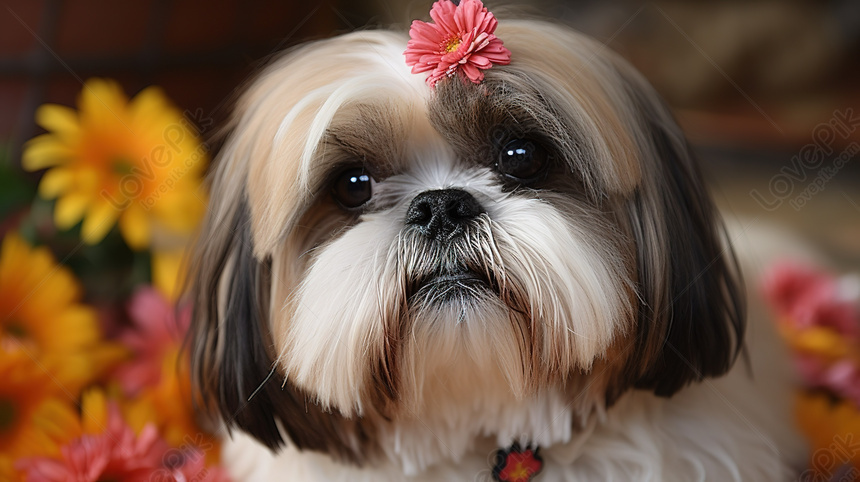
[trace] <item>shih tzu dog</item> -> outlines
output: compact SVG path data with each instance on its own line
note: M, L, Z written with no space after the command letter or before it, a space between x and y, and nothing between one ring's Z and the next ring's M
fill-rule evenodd
M411 34L368 30L299 46L271 63L242 94L211 176L211 209L192 257L191 294L195 307L191 342L194 382L199 399L228 429L222 456L237 480L281 481L498 480L504 481L785 480L805 455L789 418L789 379L761 311L748 316L732 242L744 242L727 235L691 155L691 149L663 102L631 66L596 42L555 24L531 21L497 21L477 0L439 1L432 9L433 23L415 22Z

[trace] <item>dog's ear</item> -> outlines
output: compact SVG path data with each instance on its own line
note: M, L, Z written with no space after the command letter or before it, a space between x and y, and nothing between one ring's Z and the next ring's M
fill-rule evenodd
M223 206L224 198L210 213L191 258L190 297L194 304L192 323L188 341L191 353L192 380L196 402L222 420L227 429L240 428L274 451L285 443L280 427L297 448L325 452L345 461L360 463L365 454L367 435L362 428L360 420L347 420L338 413L327 413L314 403L299 389L284 381L284 377L275 370L273 342L269 326L269 310L271 279L270 261L255 258L246 199L242 195L232 208ZM219 221L213 212L228 213L229 223Z
M628 203L628 216L637 252L639 305L635 351L631 359L637 368L627 371L637 388L652 389L657 395L670 396L690 382L724 374L733 364L741 349L745 324L745 304L737 264L723 225L713 204L688 143L663 101L639 75L631 72L627 77L628 95L632 98L639 131L646 134L640 138L643 181Z

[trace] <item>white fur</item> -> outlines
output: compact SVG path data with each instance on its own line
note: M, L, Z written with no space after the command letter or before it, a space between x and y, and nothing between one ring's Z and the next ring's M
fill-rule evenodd
M605 352L617 333L624 333L629 303L623 297L623 264L604 242L559 213L557 209L537 199L527 199L506 195L487 169L460 169L445 149L437 153L423 149L414 173L399 174L379 183L378 203L391 204L388 210L363 216L361 222L313 254L313 261L291 303L296 305L282 338L287 341L279 359L287 377L316 396L324 407L337 409L347 415L363 413L360 389L366 384L368 361L379 353L385 312L398 304L402 295L398 276L410 267L410 259L397 264L405 249L398 241L406 208L413 197L424 190L456 187L468 191L483 202L490 220L486 229L492 239L483 258L508 276L519 276L545 341L545 370L589 370L596 357ZM433 358L448 359L466 354L470 357L454 371L474 370L476 377L503 365L508 387L515 393L525 393L527 373L521 373L520 348L503 309L465 307L438 312L418 313L409 349L448 346L447 356L423 356L405 366L421 366L433 363ZM421 398L420 378L413 378L406 391ZM332 293L338 293L339 303L327 302ZM469 336L478 326L480 333Z
M223 457L235 480L252 481L296 480L311 481L489 481L493 451L521 434L529 434L523 440L540 443L545 466L539 481L723 481L788 480L805 458L805 446L791 424L792 376L787 355L760 300L757 281L761 269L782 256L811 257L810 252L788 238L776 236L772 230L738 222L729 234L738 247L750 288L751 314L747 343L753 374L750 378L746 364L739 361L727 376L689 387L668 400L642 391L630 392L606 413L594 412L580 431L570 430L575 416L570 402L550 393L519 401L504 396L499 379L473 380L448 380L435 377L435 389L446 391L436 401L444 404L431 417L418 417L401 425L397 431L386 434L389 462L382 467L365 469L334 463L326 456L288 448L276 456L245 435L237 434L224 445ZM428 466L422 455L439 452L434 464ZM467 402L462 400L483 392L486 396Z

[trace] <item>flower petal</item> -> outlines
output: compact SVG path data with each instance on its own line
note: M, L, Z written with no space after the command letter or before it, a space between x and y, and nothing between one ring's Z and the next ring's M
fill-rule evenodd
M65 106L54 104L43 104L36 110L35 117L36 123L47 130L52 131L66 138L70 138L75 136L80 132L77 114L73 109Z
M111 229L119 214L119 212L113 205L106 201L97 201L95 205L91 206L84 220L81 230L82 239L89 244L95 244L101 241L104 237Z
M28 171L34 171L61 164L73 155L73 152L68 145L52 134L43 134L32 139L25 144L22 156L22 167Z
M483 72L471 63L462 64L463 73L474 83L479 83L483 80L484 76Z
M480 50L481 55L487 57L493 64L506 65L510 63L511 54L509 50L503 46L502 41L494 37L485 47Z
M416 19L412 24L410 30L410 42L417 46L424 46L434 48L438 47L441 42L448 36L438 25L427 23Z
M434 22L438 25L445 31L451 33L457 33L457 26L454 20L455 14L458 7L452 2L448 0L439 0L431 6L430 15Z
M54 216L55 224L62 230L69 229L80 221L90 202L90 197L85 194L77 193L69 193L57 200L54 211Z
M70 170L58 167L50 170L42 177L38 189L40 196L46 199L54 199L67 190L73 184L73 174Z
M127 306L128 312L136 328L134 335L145 335L155 337L159 334L164 335L170 333L170 328L176 328L172 326L174 312L173 308L167 299L156 289L149 287L137 289ZM170 252L155 251L152 257L168 255ZM165 344L173 340L169 338L162 338L157 341Z
M61 445L66 443L80 434L81 429L77 414L74 408L58 399L48 399L41 405L36 410L32 417L32 423L37 427L56 445ZM49 448L45 447L51 455L59 455L58 447L54 446Z
M181 269L184 251L183 249L159 252L153 252L152 257L152 268L153 284L166 296L171 300L177 300L182 284Z
M125 241L133 250L142 250L149 244L150 234L150 227L145 210L137 203L135 202L130 204L119 218L119 227Z
M94 346L99 340L100 336L97 317L94 310L83 305L68 306L55 318L54 325L69 331L60 339L56 339L51 340L51 344L48 348L55 352L80 350L84 348Z
M493 34L497 26L497 19L485 8L480 0L462 0L459 5L447 0L440 0L433 4L430 15L435 23L414 21L410 29L410 39L404 54L407 65L412 66L412 73L433 72L424 80L432 88L438 80L446 76L452 76L459 70L474 83L480 83L485 76L481 70L490 69L494 63L505 64L510 63L510 52L502 46L502 42ZM473 59L472 54L480 54ZM456 44L456 49L450 50Z
M471 31L475 28L478 15L480 15L484 9L482 3L477 0L463 0L454 13L453 20L458 30L463 31Z
M481 55L476 55L474 54L469 56L469 63L480 69L487 69L491 67L492 63L485 56Z
M82 407L83 431L88 434L99 434L107 431L108 417L107 400L103 391L96 389L85 391L82 397L81 405Z
M129 106L130 113L136 124L145 124L149 122L153 119L162 117L166 109L173 109L162 88L151 86L144 89L133 98Z
M78 102L82 122L96 126L115 126L119 123L122 128L129 129L126 117L126 109L127 99L118 83L111 80L95 78L86 81Z

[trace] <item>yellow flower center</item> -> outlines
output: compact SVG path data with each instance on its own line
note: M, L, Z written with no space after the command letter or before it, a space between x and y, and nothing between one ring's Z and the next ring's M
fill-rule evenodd
M531 475L528 468L524 467L521 462L517 463L516 467L510 474L510 478L513 480L527 480Z
M457 50L462 40L458 37L453 37L447 41L444 46L445 53L450 53Z
M7 431L14 426L16 412L14 403L10 400L4 399L0 399L0 433Z

